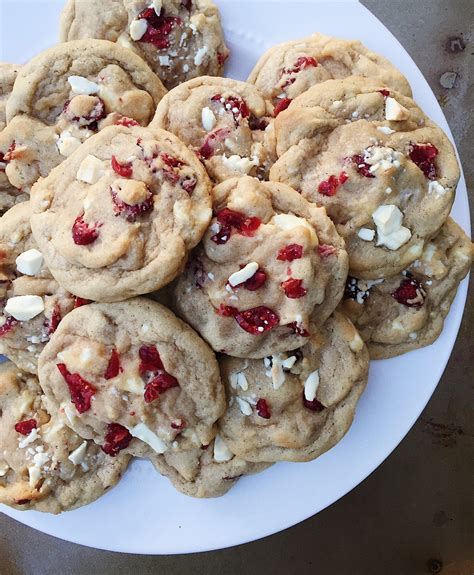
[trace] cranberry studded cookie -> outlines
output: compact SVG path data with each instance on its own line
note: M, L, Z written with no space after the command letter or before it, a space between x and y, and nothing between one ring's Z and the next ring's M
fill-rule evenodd
M317 33L307 38L288 42L273 47L262 56L249 76L248 81L256 86L266 99L272 102L275 107L274 111L276 115L287 107L292 100L314 85L330 79L340 79L353 75L373 78L407 96L411 96L411 89L407 80L387 59L370 51L358 41L337 39Z
M112 126L105 129L87 141L71 156L34 187L32 194L33 213L31 222L33 233L49 269L58 282L76 296L96 301L119 301L135 295L152 292L172 281L182 270L189 250L197 245L205 231L212 216L209 178L196 156L173 135L162 130L137 127Z
M39 366L40 382L46 395L64 415L68 424L83 437L94 440L108 453L113 454L125 449L139 456L155 456L167 453L181 453L208 445L215 436L217 421L225 410L225 396L214 354L192 329L177 318L163 306L145 298L136 298L126 302L111 304L94 304L76 309L63 320L40 357Z
M179 314L199 332L214 350L238 357L260 357L300 347L308 340L310 318L320 326L331 314L342 297L347 271L347 256L343 242L323 209L310 204L288 186L265 182L247 176L228 180L213 190L214 217L201 245L193 254L183 275L178 279L175 294L175 305Z
M23 373L12 364L1 364L0 369L0 502L20 510L32 509L52 513L58 513L76 508L92 502L104 494L119 481L127 467L130 457L124 453L112 458L91 441L84 440L63 424L58 417L48 410L36 377Z
M218 8L208 0L103 0L94 3L87 0L69 0L63 12L61 22L61 40L65 41L83 38L101 38L113 41L133 50L143 58L169 89L191 78L208 74L221 75L229 53L224 41Z
M358 280L349 276L344 300L340 306L354 322L368 346L371 358L382 359L396 356L431 344L437 339L443 328L444 322L461 281L469 271L474 253L474 246L464 232L450 217L437 236L426 245L422 254L410 267L399 274L388 278L376 280Z
M274 143L270 138L273 134L268 105L266 101L252 85L231 79L204 77L191 80L175 88L164 97L157 109L155 117L151 125L165 129L175 134L198 154L212 179L217 182L233 177L248 175L264 178L275 158L271 150Z
M166 91L158 78L140 57L120 46L103 40L82 40L56 46L45 51L22 67L7 103L7 128L0 134L0 152L4 154L5 172L12 185L27 192L39 177L44 177L74 151L88 138L104 127L113 124L147 126L153 117L157 104Z
M453 147L443 131L427 118L412 100L366 79L353 77L342 80L331 80L313 87L294 100L290 107L279 115L274 124L279 159L271 168L270 179L291 185L310 201L325 207L347 245L352 276L371 280L393 275L403 270L420 256L426 243L438 232L448 216L459 177L459 168Z
M361 338L352 324L344 315L337 312L315 333L304 347L293 352L278 354L259 360L244 360L222 356L220 360L222 378L226 386L230 406L219 423L219 433L229 449L239 457L255 462L298 461L308 461L317 457L335 445L347 432L352 422L357 402L367 384L369 361L368 352Z
M31 211L29 202L24 202L12 208L0 218L0 345L0 353L5 355L23 370L33 373L37 372L37 361L39 354L65 314L85 302L75 298L57 284L46 267L42 253L38 249L31 233L30 222Z

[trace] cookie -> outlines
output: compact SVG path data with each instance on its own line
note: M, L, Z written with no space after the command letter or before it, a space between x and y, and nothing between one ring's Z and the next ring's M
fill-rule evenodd
M135 455L149 457L169 452L181 453L208 445L215 436L215 423L225 410L225 399L217 362L213 353L194 331L163 306L146 298L136 298L122 303L108 304L91 304L75 310L65 317L41 355L39 362L39 375L42 389L71 427L84 438L93 440L109 453L115 453L125 449Z
M342 79L349 76L360 76L374 79L407 96L412 96L410 85L406 79L386 58L369 50L360 41L339 39L317 33L309 37L299 40L286 42L271 48L263 54L250 74L248 81L256 86L266 99L274 103L276 115L295 98L313 86L330 79Z
M347 272L347 256L343 242L323 209L310 204L292 189L283 185L265 182L247 176L225 181L213 189L214 217L204 237L202 245L194 252L183 275L178 278L175 293L175 306L180 316L197 330L215 351L238 357L262 358L268 355L301 347L309 335L309 318L319 325L332 313L342 296Z
M330 80L312 88L297 98L274 122L278 154L283 154L271 169L270 179L291 185L308 200L324 207L346 242L352 276L371 280L392 275L403 270L420 256L424 246L438 231L447 218L452 205L459 176L459 168L453 146L442 130L429 120L412 100L367 79L354 77L343 80Z
M36 373L38 356L63 317L75 307L83 303L58 285L51 275L44 263L44 259L31 234L30 221L31 210L29 202L24 202L12 208L0 218L0 322L0 354L4 354L23 370L32 373Z
M52 274L63 287L75 295L90 300L110 302L157 290L173 280L183 267L188 253L201 239L211 218L210 180L194 154L173 135L162 130L137 127L112 126L105 129L85 142L76 152L36 185L31 193L33 213L31 223L34 236Z
M169 452L152 458L153 463L158 471L169 479L172 484L177 490L186 495L199 498L209 498L222 496L230 490L241 477L261 472L270 466L266 463L247 462L235 456L226 445L219 435L206 448L197 448L186 453L177 453Z
M69 0L63 11L61 21L61 41L67 41L82 38L101 38L116 42L134 51L144 59L161 79L168 89L192 78L208 74L220 76L223 72L224 64L229 55L229 50L225 46L218 8L208 0L156 0L147 2L142 0L103 0L94 4L87 0Z
M47 407L36 377L22 372L11 363L0 365L0 502L20 510L33 510L54 513L70 510L90 503L99 498L118 482L127 468L130 456L122 454L116 457L109 456L91 441L84 440L63 424Z
M346 292L341 308L352 320L360 331L362 337L367 343L371 358L376 359L390 358L431 344L438 338L460 282L469 271L474 253L474 246L464 232L450 217L436 237L427 243L422 254L410 267L399 274L388 278L371 281L348 279Z
M81 40L55 46L38 55L21 68L6 107L8 125L0 135L0 152L4 154L5 172L11 184L25 192L41 177L46 177L52 169L70 155L88 138L106 126L114 124L147 126L153 117L157 104L166 91L158 78L140 57L119 45L103 40Z
M0 62L0 131L4 129L6 124L6 114L5 110L7 101L11 93L16 78L20 69L19 65Z
M203 162L210 176L216 183L229 178L246 175L257 176L262 180L267 176L270 166L275 160L273 147L274 145L272 121L268 104L259 92L250 84L230 79L210 77L202 77L187 82L170 91L162 100L157 109L155 117L151 125L168 130L176 135L198 154Z
M336 312L320 329L316 331L304 347L294 352L279 354L259 360L245 360L221 356L220 361L222 378L225 384L230 405L219 423L219 433L232 452L249 461L261 462L292 461L309 461L319 456L340 441L351 425L357 402L367 384L369 361L367 349L352 323L342 314Z

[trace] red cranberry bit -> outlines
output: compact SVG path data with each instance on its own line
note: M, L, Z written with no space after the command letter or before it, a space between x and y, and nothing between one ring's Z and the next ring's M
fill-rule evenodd
M72 402L75 406L79 413L83 413L89 410L91 406L91 398L96 393L96 389L91 384L85 380L78 374L73 374L68 371L66 365L61 363L56 366L67 383L70 393Z
M131 178L133 174L133 169L132 164L133 163L129 162L122 164L118 161L114 154L111 159L111 164L113 169L115 173L124 178Z
M262 287L265 283L267 279L267 275L265 271L259 268L251 278L240 284L234 287L242 287L250 291L255 291Z
M110 423L107 427L107 432L105 436L105 442L101 449L107 454L113 457L128 446L133 438L129 431L123 426L117 423Z
M382 89L377 91L382 94L385 98L386 97L390 96L390 91L385 89Z
M145 387L144 398L146 403L150 403L157 399L161 394L169 389L176 387L180 387L177 379L165 371L163 371L150 381Z
M192 194L197 184L197 180L196 178L187 176L183 180L180 185L184 191L190 195Z
M174 168L179 168L183 166L185 162L183 162L177 158L165 153L161 153L160 156L164 163L168 166Z
M187 267L187 271L194 276L195 286L198 289L202 289L205 283L209 278L202 262L199 258L189 261Z
M226 306L222 303L219 308L215 310L217 314L218 315L222 317L235 317L238 312L237 308L230 306Z
M312 401L307 400L304 395L304 392L303 395L303 402L304 406L312 411L316 412L320 412L324 410L324 405L322 405L319 401L315 399Z
M229 56L229 54L225 53L217 52L217 59L219 66L220 66L224 65L227 60Z
M61 310L59 304L56 303L53 309L53 311L50 319L45 320L45 324L46 332L48 336L52 335L56 330L62 318L61 315Z
M181 5L181 6L185 8L189 11L191 11L192 7L192 0L182 0Z
M74 309L81 307L90 303L93 301L75 296L74 299Z
M37 428L37 423L35 419L31 419L22 421L16 423L14 427L15 431L16 431L22 435L26 436L30 434L32 430Z
M185 420L181 419L177 419L179 420L172 421L171 424L171 428L176 430L181 431L186 428L186 424ZM203 446L203 448L206 448L208 446Z
M4 337L5 336L13 330L19 323L19 321L14 318L12 317L14 316L8 316L3 324L0 328L0 337Z
M291 324L287 324L287 327L291 329L295 334L301 337L309 337L310 335L309 331L303 326L299 325L296 321L294 322L289 323Z
M407 278L401 282L400 286L390 295L400 304L410 307L419 308L423 306L426 293L421 283L414 278Z
M351 161L355 164L356 169L359 174L367 178L375 178L374 174L369 171L371 166L364 161L364 156L357 154L351 157Z
M217 219L220 225L220 230L215 235L211 237L211 240L218 244L225 244L230 238L233 228L240 234L249 237L253 236L254 232L258 229L261 224L261 220L256 217L248 217L241 213L225 208L224 208L217 213Z
M105 379L108 380L112 379L118 376L123 370L120 363L120 357L119 352L115 349L113 349L105 374Z
M346 172L342 171L339 176L339 182L341 185L345 183L349 178L349 177Z
M10 161L15 159L15 155L14 153L16 149L16 142L12 141L10 144L6 154L3 156L3 160L2 161L7 163Z
M95 223L92 227L83 220L83 213L81 215L77 217L73 225L72 230L72 235L74 243L82 246L91 244L99 237L99 233L98 229L102 224Z
M296 61L293 68L288 68L283 70L281 74L282 76L286 74L294 74L298 73L303 70L310 67L318 67L318 62L315 58L308 56L300 56Z
M216 102L220 102L229 113L230 111L233 115L235 125L238 126L239 125L240 117L245 118L249 117L250 112L246 103L244 100L238 97L232 96L225 98L223 98L219 93L211 98L211 101Z
M337 253L337 249L333 246L325 244L320 244L318 247L318 253L321 257L325 258L335 254Z
M275 118L283 111L287 109L293 100L290 98L281 98L277 103L274 108L273 114Z
M435 146L429 143L425 144L412 144L412 146L409 155L410 159L420 168L428 179L432 180L436 180L436 168L434 164L434 160L439 152Z
M290 278L280 284L285 293L286 297L293 299L298 299L305 296L307 293L307 289L303 287L303 279Z
M257 402L256 407L257 415L265 419L269 419L271 417L271 413L270 409L266 400L262 398L260 398Z
M138 217L147 213L153 209L154 203L153 193L149 190L149 195L147 199L138 204L132 205L127 204L121 200L115 192L111 189L112 202L113 200L115 214L119 215L123 214L126 220L131 223L135 222Z
M139 354L140 362L139 371L142 376L148 372L155 372L159 370L165 370L160 356L156 346L142 346L139 350Z
M319 184L318 188L318 192L323 195L328 196L334 196L336 193L339 186L345 183L348 178L347 174L343 171L337 176L333 175L329 176L328 180L323 181Z
M265 130L268 126L268 120L265 118L259 118L252 114L251 114L249 118L249 126L252 131L259 130Z
M303 246L298 244L290 244L278 251L277 260L282 261L287 261L291 262L298 259L301 259L303 254Z
M222 128L210 133L206 136L202 145L198 152L201 159L206 160L210 159L214 154L216 150L218 143L224 141L226 137L230 135L231 131L229 128Z
M165 369L156 346L142 346L139 350L140 363L139 370L142 377L151 378L145 385L144 399L146 403L150 403L159 397L160 394L174 387L179 387L178 380L168 373Z
M145 19L148 24L147 30L139 41L152 44L159 49L164 49L170 47L169 35L175 26L181 26L183 23L180 17L175 17L165 16L163 9L158 17L154 9L155 8L147 8L141 12L138 16L139 19Z
M140 124L135 120L131 118L124 116L123 117L116 121L114 125L120 125L126 127L130 127L139 126Z
M279 323L279 316L269 308L264 306L261 306L243 311L238 311L234 314L234 318L242 329L253 335L259 335L276 327Z

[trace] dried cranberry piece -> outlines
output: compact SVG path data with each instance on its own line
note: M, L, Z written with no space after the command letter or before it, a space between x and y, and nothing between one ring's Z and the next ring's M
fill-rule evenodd
M258 229L261 224L261 220L256 217L249 217L239 212L226 208L224 208L217 213L217 219L220 225L220 230L215 235L211 237L211 240L218 244L225 244L230 238L233 227L240 234L249 237L253 236L254 232Z
M159 395L165 391L174 387L179 387L179 383L177 379L168 373L165 369L156 346L142 346L139 350L140 363L139 367L139 371L142 376L150 379L145 386L144 399L147 404L157 399Z
M106 380L112 379L118 376L123 370L120 363L120 355L118 351L114 348L112 351L106 371L104 376Z
M170 155L166 153L161 153L160 156L164 163L168 166L172 168L179 168L186 164L184 164L184 162L175 157Z
M101 449L110 456L114 457L123 449L127 448L133 438L128 429L117 423L110 423L107 427L107 432L105 436L105 442Z
M118 161L114 154L111 159L111 164L113 169L115 173L124 178L131 178L133 174L133 169L132 164L133 163L129 162L122 164Z
M74 299L74 309L81 307L90 303L93 301L75 296Z
M191 11L192 7L192 0L182 0L181 5L181 6L185 8L189 11Z
M439 152L435 146L429 143L425 144L412 144L409 154L410 159L420 168L428 179L432 180L436 180L436 168L434 164L434 160Z
M331 174L327 180L321 182L318 187L318 192L323 195L328 196L334 196L336 193L339 186L343 184L347 181L348 177L345 172L341 172L338 176L332 175Z
M145 386L144 399L146 403L150 403L157 399L160 394L170 389L176 387L180 387L177 379L165 371L163 371L155 377Z
M11 316L8 316L3 324L0 328L0 338L5 336L13 330L20 322Z
M303 246L299 244L290 244L279 250L277 257L277 260L282 261L288 261L290 262L302 258L303 252Z
M56 330L58 326L62 319L60 306L57 302L53 309L53 311L50 319L46 319L44 325L48 336L52 335Z
M123 214L125 218L128 222L135 222L138 217L151 211L154 206L154 199L153 194L149 189L149 194L148 198L139 204L131 205L124 202L118 197L117 193L111 190L111 194L115 212L117 216Z
M138 19L145 19L148 24L147 30L139 41L152 44L159 49L169 48L170 44L168 37L172 30L176 26L181 26L183 23L182 19L178 17L166 16L163 9L158 17L154 9L155 8L147 8L138 15Z
M408 278L402 281L400 285L391 295L400 304L410 307L418 308L422 307L426 293L421 283L412 277L413 278Z
M142 346L139 350L139 354L140 362L139 371L142 376L148 372L155 372L159 370L165 370L159 353L156 346Z
M120 125L126 127L130 127L139 126L140 124L135 120L131 118L124 116L115 122L115 125Z
M16 423L14 427L15 431L16 431L22 435L26 436L30 434L32 430L37 428L37 421L34 419L31 419L22 421Z
M81 120L82 123L87 125L87 128L93 131L97 131L98 127L97 123L106 116L105 104L104 104L103 100L96 96L94 97L97 101L91 112L87 115L83 116L73 116L70 113L68 116L69 119L75 122L79 122ZM67 101L63 108L63 113L68 114L69 110L70 101Z
M386 97L390 96L390 91L385 89L382 89L377 91L382 94L385 98Z
M303 326L299 325L296 321L294 322L289 323L291 324L287 324L287 327L291 329L296 335L303 337L309 337L310 335L309 331Z
M72 230L72 234L73 240L76 245L89 245L93 243L99 236L98 228L100 228L102 224L96 223L92 226L83 221L83 213L77 217L73 225Z
M307 293L307 289L303 287L303 279L290 278L280 284L286 296L291 299L298 299L305 296Z
M267 274L263 269L259 268L251 278L240 284L234 287L243 287L250 291L255 291L262 287L265 283L267 279Z
M229 113L230 111L233 115L235 125L238 126L239 124L240 118L247 118L250 113L247 105L245 101L238 97L232 96L224 98L219 94L214 95L216 96L211 97L211 101L216 102L220 102Z
M271 417L271 413L270 409L266 400L262 398L261 398L257 401L256 408L257 414L261 417L265 419L269 419Z
M186 424L185 420L181 419L176 421L172 421L170 425L172 429L179 430L177 431L181 431L186 428ZM203 446L204 449L208 447L207 446Z
M318 253L321 257L325 258L335 254L337 253L337 249L333 246L325 244L320 244L318 247Z
M281 74L282 76L286 74L293 74L298 73L303 70L309 67L316 67L319 65L318 61L314 57L306 56L300 56L296 61L293 67L284 69Z
M339 182L341 185L345 183L349 178L349 177L346 172L342 171L339 175Z
M218 315L222 317L235 317L235 316L238 312L237 308L231 306L227 306L223 304L221 304L219 308L215 310L217 314Z
M283 98L278 101L274 108L273 114L275 118L283 111L287 109L293 100L290 98Z
M5 156L1 151L0 154L0 163L7 163L9 162L5 161ZM4 167L0 167L0 172L5 172L5 168Z
M217 59L219 66L220 66L224 65L227 60L230 54L226 53L217 52Z
M202 145L198 152L201 159L206 160L210 159L214 155L218 143L224 141L227 136L230 135L231 131L229 128L222 128L210 133L206 136Z
M194 276L195 282L195 287L201 290L208 278L207 273L202 262L199 258L195 258L189 262L187 266L187 270Z
M369 171L371 166L364 161L364 156L357 154L351 157L351 161L355 164L356 169L359 174L367 178L375 178L374 174Z
M253 335L259 335L276 327L279 323L279 316L266 306L258 306L258 307L234 313L234 318L242 329Z
M3 162L7 163L15 158L15 154L14 153L16 149L16 142L12 141L10 144L6 154L3 157Z
M252 131L259 130L265 130L268 126L268 120L265 118L259 118L252 114L249 117L249 126Z
M82 378L78 373L74 374L69 372L65 364L57 364L58 369L65 380L68 386L71 397L71 401L75 406L79 413L83 413L89 410L91 406L91 398L96 393L96 389L87 381Z
M190 195L192 194L197 184L197 180L196 178L187 176L182 180L181 184L180 184L183 190Z
M312 411L316 412L320 412L324 410L326 408L319 401L315 399L311 401L310 401L305 398L304 393L303 394L303 404L304 406Z

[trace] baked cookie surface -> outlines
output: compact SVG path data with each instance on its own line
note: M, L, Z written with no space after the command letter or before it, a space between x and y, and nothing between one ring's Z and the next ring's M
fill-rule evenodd
M199 332L215 351L239 357L263 357L270 354L301 347L309 335L309 319L320 326L332 312L342 296L347 270L347 256L344 245L324 210L308 203L288 186L265 182L246 176L225 181L213 189L214 218L204 237L202 245L193 253L183 275L178 278L175 293L175 305L179 314Z
M107 0L95 3L85 0L69 0L64 9L61 20L61 40L65 41L83 38L102 38L115 42L133 50L143 58L169 89L189 79L207 74L214 75L222 74L225 61L229 55L229 50L225 46L218 8L208 0L157 0L150 2L139 0Z
M165 96L158 107L151 125L165 129L175 134L196 152L203 162L211 178L217 182L233 177L247 175L256 176L263 180L267 175L270 166L275 159L273 148L271 116L268 104L255 87L247 83L225 78L204 77L191 80L175 88Z
M427 243L420 257L406 270L396 276L372 281L349 278L344 299L340 307L351 319L359 330L368 347L372 359L382 359L396 356L431 344L438 338L460 282L470 270L474 253L474 246L464 232L450 217L436 237Z
M1 364L0 369L0 502L20 510L32 509L52 513L59 513L88 504L100 497L118 482L127 467L130 456L123 454L111 458L92 442L82 439L49 412L36 377L22 372L12 364Z
M345 434L351 425L357 402L367 383L369 360L367 349L352 323L342 314L336 312L311 338L305 346L295 351L276 355L259 360L245 360L221 356L220 360L221 374L227 390L229 405L225 414L219 423L219 433L232 452L249 461L310 461L335 445Z
M105 129L87 141L75 153L35 186L31 197L33 212L31 223L34 236L51 272L61 285L77 296L96 301L120 301L139 294L151 292L167 284L180 273L188 253L201 239L211 218L210 180L194 154L173 135L162 130L136 127L113 126Z
M348 78L344 80L331 80L313 87L294 100L288 109L280 114L275 121L276 150L281 156L271 169L270 179L291 185L310 201L325 207L347 245L352 276L371 279L392 275L404 269L419 257L426 242L437 233L450 212L460 172L453 146L441 129L428 119L412 100L363 78Z

